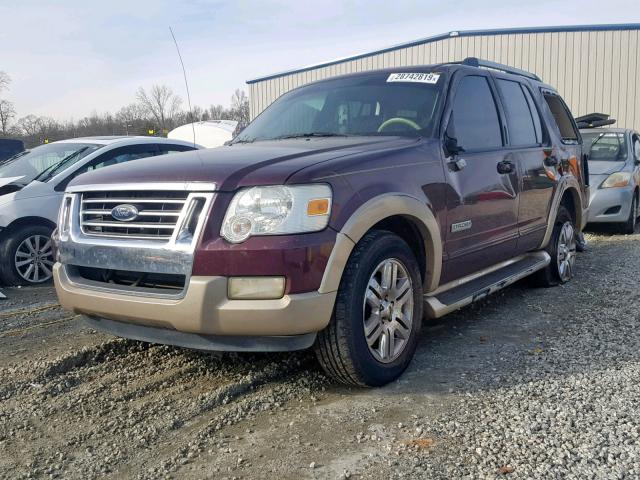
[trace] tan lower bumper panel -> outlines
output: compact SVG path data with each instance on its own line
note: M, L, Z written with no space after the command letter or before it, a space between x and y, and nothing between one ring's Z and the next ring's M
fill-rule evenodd
M316 338L316 333L287 336L246 336L206 335L182 332L175 330L133 324L95 317L85 317L89 326L98 330L121 337L145 342L177 346L196 350L211 351L258 352L277 352L303 350L312 346Z

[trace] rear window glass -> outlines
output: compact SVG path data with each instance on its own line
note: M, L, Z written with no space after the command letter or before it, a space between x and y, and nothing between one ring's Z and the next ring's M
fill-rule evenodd
M497 79L497 83L502 95L506 112L510 144L514 146L527 146L539 144L539 137L536 131L533 113L520 83L501 79ZM534 114L537 116L537 109Z
M560 132L562 140L566 143L578 143L579 137L577 130L574 127L570 114L559 96L551 94L545 94L544 97L553 115Z

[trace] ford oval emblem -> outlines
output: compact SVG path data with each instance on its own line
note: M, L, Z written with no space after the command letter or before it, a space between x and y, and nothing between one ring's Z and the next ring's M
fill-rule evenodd
M139 214L138 208L136 206L128 204L123 204L115 207L111 210L111 216L115 219L119 221L127 222L135 220Z

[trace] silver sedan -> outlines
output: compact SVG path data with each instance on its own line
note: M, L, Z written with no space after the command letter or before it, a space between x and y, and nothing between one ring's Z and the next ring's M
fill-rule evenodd
M591 190L588 220L589 224L602 223L616 224L623 233L634 233L640 216L640 135L635 131L629 129L611 128L592 128L580 130L585 147L590 148L588 164L589 169Z

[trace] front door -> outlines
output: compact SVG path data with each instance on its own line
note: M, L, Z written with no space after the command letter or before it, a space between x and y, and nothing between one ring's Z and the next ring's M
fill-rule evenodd
M475 74L459 77L453 83L454 96L450 103L450 113L445 135L446 143L451 145L452 138L460 151L454 154L450 152L445 165L448 186L446 198L447 210L447 227L445 247L446 259L443 269L442 282L448 282L490 266L515 255L518 236L518 177L517 158L504 147L503 123L492 82L488 75Z

